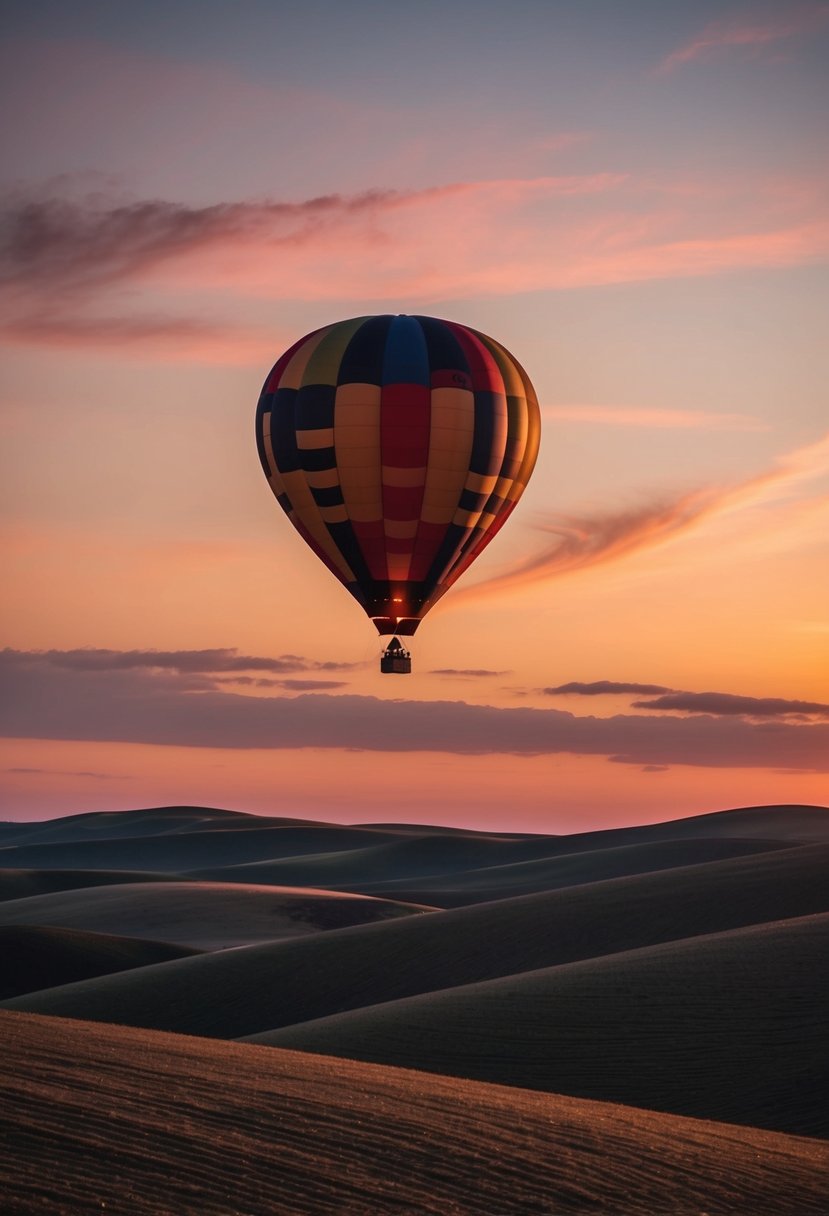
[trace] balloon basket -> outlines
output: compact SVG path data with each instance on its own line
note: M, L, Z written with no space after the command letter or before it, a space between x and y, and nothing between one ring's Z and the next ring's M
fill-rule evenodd
M411 674L411 653L403 647L398 638L394 637L381 655L380 670L382 674Z

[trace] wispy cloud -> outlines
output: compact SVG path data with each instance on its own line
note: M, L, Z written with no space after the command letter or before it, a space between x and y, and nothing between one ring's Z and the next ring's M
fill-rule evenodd
M684 712L717 715L736 715L752 717L779 717L813 715L829 718L829 704L802 700L792 700L776 697L761 698L716 692L689 692L675 691L650 699L633 702L633 707L650 710L675 710Z
M673 539L717 515L773 503L800 489L807 483L829 473L829 438L828 434L819 440L784 456L771 468L735 485L709 488L683 494L670 501L659 501L639 508L586 516L556 515L537 525L537 530L553 538L528 557L479 583L454 588L451 602L443 610L450 611L458 602L557 579L565 575L621 559Z
M467 678L490 677L498 677L509 673L505 671L494 671L483 669L433 669L429 674L445 676Z
M320 693L291 696L249 696L213 689L191 690L192 674L139 666L88 668L56 664L46 653L3 651L0 655L6 695L0 708L0 731L5 737L139 743L166 746L277 750L314 747L373 751L438 752L465 755L504 754L521 755L570 754L603 756L627 764L765 768L810 772L829 771L829 723L782 721L755 723L740 715L619 714L609 718L581 717L557 709L501 708L455 701L391 701L365 696Z
M675 181L598 170L594 173L454 181L409 191L380 188L353 194L330 194L294 202L275 200L218 201L201 207L160 199L125 201L99 192L79 196L53 184L38 192L8 194L0 207L0 328L7 341L56 346L146 347L167 355L234 361L258 357L266 342L260 328L239 325L240 301L247 301L249 315L259 315L258 301L370 299L375 300L442 300L536 290L566 290L659 278L709 275L746 267L780 267L812 262L829 250L829 230L820 205L817 183L699 182L678 189ZM615 416L626 425L750 426L743 417L690 411L672 420L636 410ZM237 304L232 322L228 300Z
M98 780L127 780L126 775L103 772L80 770L63 770L35 767L10 767L2 770L6 773L14 775L33 776L64 777Z
M309 679L286 679L279 682L280 686L287 691L296 692L303 692L329 690L348 686L345 681L332 681Z
M23 345L46 346L71 350L92 347L102 350L127 351L134 348L143 352L150 351L156 356L223 364L245 362L257 357L265 359L274 349L273 333L242 328L231 323L224 324L164 315L112 316L72 316L58 308L53 300L44 312L33 312L8 320L2 331L7 340Z
M568 574L618 560L640 550L651 547L690 527L706 508L706 496L694 492L670 502L659 502L639 508L588 516L558 515L536 525L536 529L551 538L531 556L479 583L454 588L452 600L443 610L450 611L461 601L482 597L557 579Z
M293 673L309 671L352 671L358 664L313 660L291 654L274 657L239 654L235 648L166 651L154 650L139 650L121 651L99 648L86 648L24 652L6 648L0 654L8 661L26 655L50 666L81 671L121 671L133 669L167 670L179 673L206 674L233 672L264 671L274 673Z
M659 685L601 680L602 681L584 682L573 681L554 687L547 687L542 690L545 695L577 695L588 696L633 694L639 695L671 693L673 690Z
M755 54L769 47L816 31L829 21L829 6L824 4L800 5L793 3L785 6L776 15L766 19L748 14L710 23L696 36L664 58L656 69L659 74L667 74L688 63L707 58L724 51L747 51Z
M236 687L265 688L278 688L293 692L328 691L339 688L347 687L347 681L306 678L291 678L279 679L267 677L233 676L211 676L213 686L227 685Z
M295 202L264 201L219 203L201 208L162 200L107 205L100 195L74 201L48 197L40 199L10 196L3 210L0 226L0 275L7 284L21 286L45 282L53 289L76 293L103 284L134 279L170 262L219 248L276 250L284 246L306 246L344 228L352 222L375 222L387 213L416 210L459 199L501 206L542 199L579 197L611 190L625 181L621 174L600 173L589 175L463 181L411 191L376 189L353 195L332 194Z
M4 282L20 286L46 281L52 288L75 293L99 284L131 279L173 259L216 246L264 242L275 245L306 242L332 222L363 214L375 215L384 204L405 202L407 196L379 190L353 196L325 195L298 203L275 202L235 202L196 207L164 201L149 201L109 205L98 196L74 201L58 198L30 199L10 197L3 213L0 246L0 266Z
M713 691L697 692L673 689L654 684L600 680L589 682L572 681L555 687L542 688L541 692L548 696L576 695L589 697L611 695L640 696L648 698L632 702L632 708L654 711L675 711L723 716L742 716L752 718L806 717L810 716L829 717L829 704L798 699L775 697L757 697Z
M739 413L719 413L701 410L645 408L619 405L563 404L543 406L541 416L552 420L591 424L662 429L684 429L722 431L759 431L768 429L768 424L753 416Z

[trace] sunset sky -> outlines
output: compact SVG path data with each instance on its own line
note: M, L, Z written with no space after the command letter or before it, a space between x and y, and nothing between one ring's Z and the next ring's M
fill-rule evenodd
M6 2L0 69L5 123L1 301L4 582L0 775L5 819L184 802L341 821L426 821L505 830L569 832L761 803L829 801L829 410L827 406L827 4L583 0L424 0L412 6L377 0L98 2ZM542 455L511 523L433 612L413 639L414 675L400 680L378 674L378 638L362 611L296 535L273 499L258 463L252 421L263 378L280 353L312 328L373 312L425 314L462 322L499 339L529 371L543 410Z

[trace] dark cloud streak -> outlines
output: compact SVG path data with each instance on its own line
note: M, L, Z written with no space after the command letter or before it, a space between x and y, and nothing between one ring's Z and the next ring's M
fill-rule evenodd
M355 695L302 694L295 696L251 696L191 686L193 676L135 664L132 668L67 666L51 662L48 656L6 651L0 657L7 694L0 708L0 732L7 737L141 743L168 746L246 749L355 749L380 752L438 752L468 756L494 754L536 756L563 753L611 757L617 762L639 765L683 765L829 771L829 723L752 722L736 716L617 715L609 718L581 717L556 709L500 708L457 701L395 701Z
M601 680L587 683L574 681L554 687L547 687L542 690L545 695L556 695L575 694L587 696L626 694L633 694L640 695L670 693L674 690L658 685Z
M114 671L134 669L165 669L181 673L203 674L258 671L289 674L308 671L324 671L328 672L353 670L362 664L311 660L301 656L290 654L274 657L242 655L234 648L168 651L150 650L119 651L99 648L82 648L73 650L21 651L6 649L0 655L22 663L46 663L52 666L84 671Z
M466 678L479 677L499 677L509 673L505 671L495 671L484 669L433 669L428 673L443 676Z
M83 293L95 287L130 278L174 257L229 241L260 239L272 245L304 242L332 220L372 213L401 196L394 191L375 190L352 196L333 194L293 203L273 201L219 203L197 208L160 199L118 204L94 196L85 199L8 197L0 213L0 280L10 285L29 286L42 283L69 293Z
M776 717L792 715L817 715L829 717L829 704L772 697L762 698L715 692L687 692L666 690L667 694L656 698L633 702L633 708L652 710L671 710L720 716L737 715L755 717Z
M29 345L118 347L153 346L174 350L196 346L204 351L233 344L244 347L257 339L255 331L183 317L124 315L122 300L112 293L184 255L202 255L231 246L268 249L304 245L331 229L363 220L370 225L381 210L403 205L415 194L381 189L351 195L330 194L296 202L264 201L221 202L200 208L158 199L118 203L98 193L74 199L45 193L39 197L11 191L0 202L0 285L4 310L0 330L7 339Z

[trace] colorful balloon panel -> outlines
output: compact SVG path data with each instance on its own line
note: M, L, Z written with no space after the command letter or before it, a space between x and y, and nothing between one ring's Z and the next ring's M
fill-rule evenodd
M519 500L535 465L540 435L540 412L531 381L512 355L492 338L457 323L421 316L391 315L351 319L327 326L302 338L278 360L265 381L255 417L260 461L277 500L305 541L359 602L381 633L413 634L422 618L495 536Z

